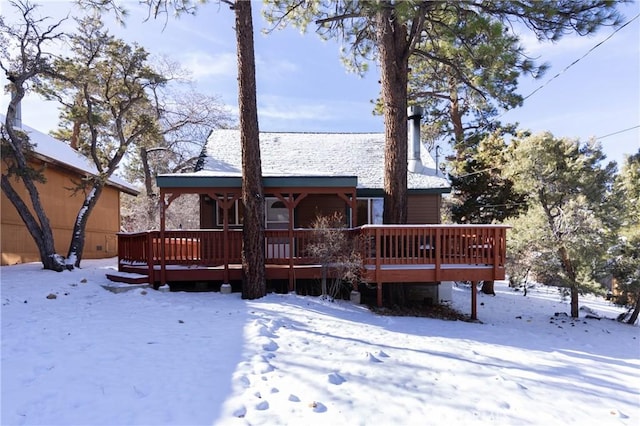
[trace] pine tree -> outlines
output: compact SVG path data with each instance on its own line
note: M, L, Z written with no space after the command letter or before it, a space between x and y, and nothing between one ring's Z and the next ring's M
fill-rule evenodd
M515 244L533 254L533 261L539 274L537 279L554 280L557 284L568 287L571 298L571 317L578 317L578 298L580 293L597 291L602 287L596 280L596 275L615 229L615 223L610 219L609 210L611 199L609 192L616 168L615 163L601 164L605 157L598 143L592 141L582 144L574 140L556 138L548 132L513 141L514 147L510 161L509 177L513 180L515 189L527 194L529 206L527 213L520 217L511 238L526 238Z
M612 257L610 265L610 269L615 280L615 286L618 302L631 306L633 311L627 320L628 324L634 324L638 319L640 312L640 151L627 158L621 171L616 177L614 188L618 201L621 227L617 244L611 250Z

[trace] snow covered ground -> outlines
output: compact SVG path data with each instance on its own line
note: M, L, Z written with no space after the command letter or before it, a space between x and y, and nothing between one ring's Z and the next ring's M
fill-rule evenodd
M640 327L621 324L613 320L580 318L577 322L554 313L570 311L553 288L533 289L527 297L497 282L495 297L478 295L478 315L482 323L374 315L367 308L342 301L333 303L310 297L271 294L257 301L242 301L239 294L164 292L138 289L117 295L102 288L107 270L115 268L115 259L98 261L84 261L82 270L59 273L41 270L39 263L0 268L2 311L2 425L443 425L619 425L640 425ZM605 317L614 318L622 310L599 298L585 298L581 302ZM470 288L453 288L454 307L469 314Z

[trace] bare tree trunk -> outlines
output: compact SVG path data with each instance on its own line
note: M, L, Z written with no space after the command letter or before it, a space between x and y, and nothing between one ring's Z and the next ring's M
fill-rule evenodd
M79 267L82 259L85 241L85 232L87 223L91 212L97 203L102 192L104 185L102 184L94 184L94 186L86 197L79 211L75 221L70 244L67 256L68 262L71 262L75 267Z
M579 291L577 286L576 283L572 283L570 290L571 298L570 304L571 308L571 317L574 318L578 318L579 316Z
M482 294L493 295L495 296L494 285L494 281L490 281L486 280L488 281L483 281L481 289ZM526 285L525 287L525 294L526 292Z
M571 261L569 258L566 248L564 246L560 246L558 252L561 262L561 264L570 281L570 293L571 301L570 299L571 315L572 318L579 318L579 292L576 274Z
M464 130L462 122L462 114L460 110L459 100L457 87L455 78L449 77L450 101L450 117L453 124L453 131L455 139L456 144L461 144L464 140ZM461 146L459 149L460 150L464 149ZM457 156L461 157L459 152Z
M23 140L21 136L17 134L13 128L19 102L23 99L25 91L21 84L14 84L14 94L9 104L4 127L7 135L6 141L11 153L11 160L15 162L15 167L22 172L20 178L28 193L35 216L31 212L29 208L12 186L8 176L2 174L0 183L2 190L14 206L20 216L38 248L43 268L60 272L65 268L61 261L62 257L56 253L53 234L48 217L40 200L39 193L32 176L28 171L31 169L25 154L27 141Z
M633 325L637 320L640 313L640 293L639 291L636 295L635 306L634 310L632 314L628 320L627 323Z
M383 223L402 224L407 223L407 196L408 146L407 117L408 52L409 46L406 29L395 15L395 8L391 2L385 1L376 15L376 33L381 71L381 97L383 101L385 132L384 193ZM406 303L405 285L399 283L387 286L387 304L404 306Z
M34 205L34 210L41 212L38 215L40 219L45 218L46 222L40 226L36 219L31 213L29 209L11 185L7 176L2 175L0 183L3 191L11 203L13 204L38 248L41 261L44 269L53 270L59 272L65 269L61 261L62 257L56 254L55 249L55 244L52 231L45 213L39 201L39 197L37 193L36 194L38 201Z
M234 5L236 20L237 55L238 61L239 101L242 156L242 199L244 206L243 239L242 261L243 273L242 298L249 299L260 298L266 294L264 255L264 200L262 184L258 118L257 111L254 50L252 16L252 9L250 1L237 0Z
M561 235L555 231L554 232L555 243L557 244L557 253L560 263L570 282L570 295L571 299L570 303L571 309L571 318L579 318L579 291L576 273L566 248L563 243ZM538 190L538 198L545 212L546 217L550 227L552 230L556 229L555 220L546 197L545 188Z
M381 88L384 105L385 143L384 209L383 216L384 223L404 224L407 220L407 94L409 45L405 26L396 18L394 6L389 2L383 2L382 7L376 16L377 43L379 51L379 59L381 70Z
M148 150L144 147L140 147L140 156L143 168L145 189L146 193L146 197L145 210L148 224L154 224L156 221L156 214L155 216L156 208L155 209L156 201L156 195L153 190L152 177L148 159Z

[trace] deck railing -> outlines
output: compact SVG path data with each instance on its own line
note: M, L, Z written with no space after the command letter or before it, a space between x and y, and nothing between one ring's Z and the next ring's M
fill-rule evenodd
M506 226L480 225L367 225L345 231L357 238L365 265L477 264L503 266L506 254ZM159 231L118 234L118 254L120 262L126 264L147 264L151 267L159 263L164 249L165 265L199 265L210 266L241 263L242 230L229 230L226 239L223 230L166 230L164 234L164 247ZM265 260L267 264L286 264L303 265L317 263L306 248L315 240L314 229L294 229L293 231L283 230L265 230Z
M506 252L506 226L482 225L366 225L360 228L364 244L364 258L365 264L379 263L389 265L414 264L486 264L491 265L495 263L504 264Z

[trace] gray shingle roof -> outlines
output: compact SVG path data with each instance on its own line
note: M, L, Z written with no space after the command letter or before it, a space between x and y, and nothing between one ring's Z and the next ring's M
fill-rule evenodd
M380 133L278 133L261 132L260 137L262 172L264 176L357 176L359 189L383 189L384 174L384 134ZM207 150L208 157L201 175L232 175L241 173L240 130L214 130L208 141ZM436 173L435 162L425 148L421 146L421 159L423 166L421 172L408 172L408 189L448 189L451 185L443 176Z

